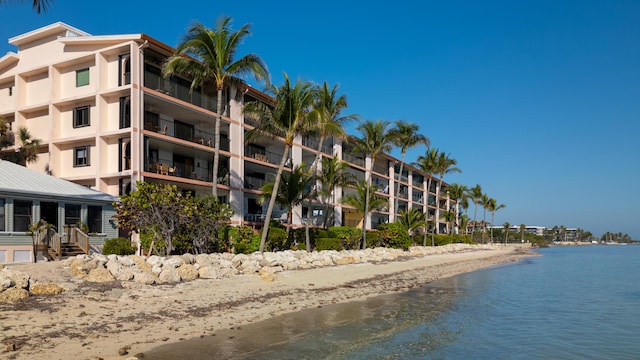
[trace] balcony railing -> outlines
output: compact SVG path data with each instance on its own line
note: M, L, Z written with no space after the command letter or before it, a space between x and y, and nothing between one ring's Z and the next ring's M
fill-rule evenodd
M347 152L343 152L343 160L349 163L350 163L363 167L365 167L365 161L363 157L358 157L351 154Z
M315 139L306 137L302 137L302 145L310 148L314 150L317 150L319 145L319 139ZM326 154L331 155L333 155L333 146L331 138L325 138L323 142L321 151Z
M254 148L250 147L245 147L245 156L260 161L265 162L276 165L279 165L282 158L282 154L274 153L269 151L263 150L258 150ZM288 167L290 167L290 164L284 164Z
M144 76L144 86L192 104L215 112L217 104L215 96L207 96L196 90L191 91L189 86L183 85L169 79L165 79L160 75L145 69Z
M167 121L160 121L158 125L156 125L150 122L145 122L144 129L162 134L167 136L192 142L198 144L214 147L215 141L212 133L197 129L190 135L184 136L174 136L175 132L173 129L174 123ZM220 137L220 150L229 151L230 147L230 143L229 139Z
M374 164L373 171L374 171L380 174L387 175L388 173L388 167L383 165L377 164L375 166Z
M412 185L415 187L422 189L424 188L423 180L422 179L418 180L414 179L412 179Z
M256 177L252 176L245 176L244 179L244 186L247 190L248 189L260 190L264 184L271 180Z
M161 159L156 162L147 162L145 165L145 171L163 175L188 179L212 182L211 173L209 169L202 167L193 166L191 163L178 162L166 159ZM224 175L218 177L218 184L225 185L229 185L229 179L228 175ZM227 174L229 173L228 169L223 168L219 170L219 174Z

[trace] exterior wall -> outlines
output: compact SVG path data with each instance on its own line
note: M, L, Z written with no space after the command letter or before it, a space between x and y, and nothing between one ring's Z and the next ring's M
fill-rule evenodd
M170 54L167 46L153 41L145 43L141 35L136 41L130 36L105 42L64 43L65 30L59 33L39 38L19 46L18 61L15 65L0 70L0 115L7 119L14 119L13 130L26 125L35 137L42 139L47 148L30 168L42 171L47 167L56 176L117 196L129 185L138 180L173 183L198 195L211 194L210 176L213 156L213 126L215 119L215 91L210 89L204 94L198 91L190 92L187 86L174 79L164 79L145 70L145 65L159 68L164 57ZM225 110L220 129L229 141L220 151L221 164L226 164L229 177L219 179L218 194L228 201L234 211L232 222L262 226L262 219L247 219L248 201L258 196L258 189L247 188L246 175L252 173L263 175L262 183L275 175L284 146L281 139L261 139L259 145L264 147L264 154L246 153L245 132L253 128L249 119L245 120L242 109L246 93L262 101L268 98L252 89L230 89L223 102ZM372 165L370 159L354 153L352 141L335 141L327 153L349 162L351 172L361 179L368 175L365 170L373 166L373 175L388 189L377 194L388 199L388 205L371 214L366 220L368 227L376 227L378 223L395 220L395 191L398 186L406 187L407 194L399 197L401 208L421 208L436 215L441 211L438 203L431 204L426 200L436 192L427 190L425 173L421 183L413 184L411 169L407 169L408 177L398 181L394 175L394 167L398 160L381 154ZM336 188L332 202L335 224L361 222L361 215L341 206L342 196L352 190ZM292 150L293 164L312 163L317 147L310 139L297 138ZM90 125L73 128L74 108L90 105ZM89 145L89 166L74 166L74 148ZM121 97L129 98L130 126L121 128ZM89 85L76 86L76 71L89 68ZM161 162L177 168L174 172L164 174L153 168L153 162ZM145 110L157 114L159 123L153 125L145 123ZM294 209L294 224L301 225L304 204ZM180 123L192 126L192 137L179 134L178 127ZM130 153L125 156L125 144L130 144ZM126 63L131 71L127 74L122 73ZM281 209L275 209L274 217L280 217ZM447 201L445 208L449 209L452 204ZM262 214L267 212L264 204Z

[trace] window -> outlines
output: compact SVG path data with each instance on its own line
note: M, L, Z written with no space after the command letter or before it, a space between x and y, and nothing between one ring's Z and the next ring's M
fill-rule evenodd
M83 146L79 147L74 148L74 167L90 166L89 165L89 147L87 146Z
M81 205L77 204L65 204L65 225L75 225L81 222Z
M73 127L76 128L81 127L85 127L90 125L90 110L89 106L81 106L83 107L78 107L73 110Z
M82 86L89 85L89 68L84 68L86 69L77 70L76 73L76 87L80 87Z
M28 231L29 226L32 222L32 202L30 201L14 200L14 232L24 232Z
M131 118L130 101L129 97L121 97L119 100L120 105L120 109L119 120L120 128L130 128Z
M103 233L102 222L102 206L91 206L91 204L88 208L88 228L90 233Z
M4 199L0 199L0 231L5 231L5 201Z

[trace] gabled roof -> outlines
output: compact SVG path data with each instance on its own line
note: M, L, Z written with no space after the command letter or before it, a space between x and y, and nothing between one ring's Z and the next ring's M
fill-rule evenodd
M40 195L62 198L72 198L93 201L109 202L118 201L117 197L104 193L61 179L32 170L5 160L0 160L0 193L10 192L8 193L31 195L35 196Z
M36 29L21 35L19 35L9 39L9 43L17 46L50 36L60 34L59 36L67 37L90 36L90 34L62 22L57 22L50 25Z

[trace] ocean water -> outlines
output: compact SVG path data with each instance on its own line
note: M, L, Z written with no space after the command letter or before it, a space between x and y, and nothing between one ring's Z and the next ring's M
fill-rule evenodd
M366 301L333 305L286 315L235 330L226 330L213 337L190 340L177 345L159 347L146 354L146 359L215 358L244 359L640 359L640 246L586 246L582 247L556 247L538 250L541 256L528 258L516 263L505 264L437 281L405 293L377 297Z

